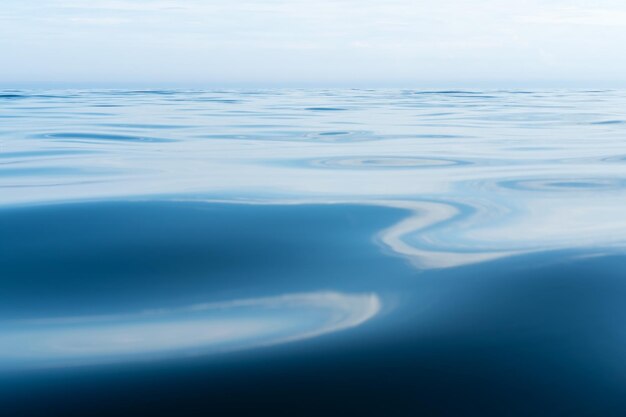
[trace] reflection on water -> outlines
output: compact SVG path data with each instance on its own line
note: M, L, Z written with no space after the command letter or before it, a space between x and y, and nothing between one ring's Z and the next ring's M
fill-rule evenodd
M0 96L0 391L8 409L33 415L53 409L62 414L183 414L259 410L269 413L283 410L390 415L623 415L626 339L619 319L625 312L623 276L626 242L625 91L414 91L410 90L126 91L5 91ZM74 394L65 396L55 382L60 377ZM43 400L35 404L26 398L34 392ZM276 403L276 391L286 398Z
M205 354L209 352L224 352L305 339L356 326L366 321L378 312L380 304L376 295L344 295L335 293L288 294L278 297L230 301L219 303L200 304L174 310L152 310L132 315L118 315L13 321L4 323L0 337L0 366L4 368L71 365L128 360L147 360L169 355Z

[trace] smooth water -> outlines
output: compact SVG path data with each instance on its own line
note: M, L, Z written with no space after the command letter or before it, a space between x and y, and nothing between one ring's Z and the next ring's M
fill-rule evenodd
M12 415L206 415L210 414L496 416L620 416L626 414L626 183L626 91L422 91L402 90L136 91L19 91L0 91L0 405Z

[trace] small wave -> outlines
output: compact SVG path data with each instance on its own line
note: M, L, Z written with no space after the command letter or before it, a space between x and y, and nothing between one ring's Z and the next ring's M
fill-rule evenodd
M308 140L312 140L322 142L356 142L376 140L381 138L370 131L354 131L346 130L344 131L333 131L311 132L307 132L302 136Z
M361 157L314 159L306 160L305 164L313 167L339 169L363 169L367 170L376 169L424 169L465 165L472 164L468 161L438 158L402 157L392 156L373 156L371 157Z
M330 131L328 132L322 132L318 134L321 136L340 136L352 134L348 131Z
M18 99L25 98L28 96L21 94L14 94L8 93L10 94L0 94L0 99Z
M591 122L592 125L613 125L626 124L626 120L603 120L605 121Z
M65 139L74 140L90 140L105 141L150 142L155 143L174 142L174 140L165 138L131 135L108 134L90 133L60 132L62 133L51 133L36 135L37 138Z
M94 104L89 106L89 107L104 108L111 108L126 107L125 105L119 104Z
M309 111L324 112L343 111L345 111L349 109L338 107L308 107L305 109Z
M52 149L50 150L27 151L13 152L6 152L0 153L0 159L16 159L22 158L26 159L42 157L67 156L65 155L78 155L93 154L93 152L85 150L75 150L71 149L59 150Z
M622 163L626 162L626 155L614 155L616 156L612 156L601 159L602 162L618 163Z
M601 191L622 189L626 187L626 180L622 179L599 179L591 178L587 179L583 178L555 178L551 179L535 179L513 180L502 181L498 182L499 187L522 191L546 191L550 192L554 191L563 192L592 191Z
M410 135L408 136L413 138L434 139L452 139L468 137L466 136L461 135L443 134L416 134L414 135Z
M173 90L131 90L133 91L123 92L124 93L132 95L174 95L182 93L181 91Z
M90 169L66 167L29 167L25 168L0 168L0 177L6 178L11 177L61 177L81 175L81 176L88 175L109 174L113 171L102 169Z
M194 127L191 125L186 125L164 124L160 124L138 123L99 123L98 126L105 127L121 128L132 129L161 129L165 130L170 129L184 129Z
M283 131L273 130L275 131L258 132L254 134L249 134L245 133L239 134L228 134L222 133L198 135L194 137L205 139L246 140L276 142L274 141L297 142L356 142L377 140L381 138L371 132L365 131L325 131L319 132L293 131L287 130Z
M188 94L192 91L174 90L165 90L159 89L151 90L147 90L109 90L101 92L101 94L113 96L143 96L147 95L166 96L176 95L183 94Z
M420 91L406 91L403 93L410 95L448 95L460 97L464 96L480 98L491 98L496 97L491 95L487 95L483 92L478 91L462 90L422 90Z
M196 99L193 101L206 102L212 102L222 104L235 104L243 102L243 100L235 99L231 99L211 98L198 98L200 99Z

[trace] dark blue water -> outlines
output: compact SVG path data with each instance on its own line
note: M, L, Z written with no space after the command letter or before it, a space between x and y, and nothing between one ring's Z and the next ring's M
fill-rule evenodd
M4 91L0 95L0 411L8 416L175 415L619 416L626 414L626 279L626 91L518 91L276 90L272 91Z

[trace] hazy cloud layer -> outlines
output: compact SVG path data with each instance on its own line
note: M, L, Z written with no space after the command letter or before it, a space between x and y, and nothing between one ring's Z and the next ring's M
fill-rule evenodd
M396 85L419 86L454 84L509 84L540 83L619 84L626 82L626 61L618 52L626 41L626 3L614 1L476 0L450 0L432 1L396 0L383 2L367 0L226 1L119 0L67 1L51 0L7 0L0 12L0 44L4 57L0 77L3 83L56 82L147 83L297 85Z

